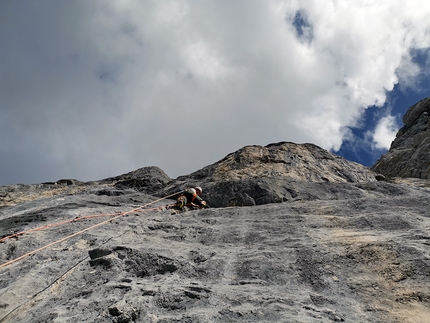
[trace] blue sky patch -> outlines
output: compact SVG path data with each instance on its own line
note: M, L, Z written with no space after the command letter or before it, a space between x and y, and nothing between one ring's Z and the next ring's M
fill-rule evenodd
M301 10L296 11L296 12L293 19L291 23L295 29L297 38L302 41L308 43L312 42L313 38L313 27L309 20L308 16L305 11L301 9Z

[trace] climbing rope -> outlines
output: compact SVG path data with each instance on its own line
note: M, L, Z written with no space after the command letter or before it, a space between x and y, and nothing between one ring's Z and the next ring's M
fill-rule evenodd
M97 214L93 215L83 216L67 220L46 225L15 233L4 237L0 239L0 243L4 242L9 239L16 237L33 232L47 229L79 221L89 219L101 217L113 216L121 214L123 212L117 212L115 213ZM141 212L160 209L164 207L169 207L175 205L173 204L169 204L171 205L162 206L155 208L151 208L141 209L140 205L139 208L132 210L135 212Z
M109 219L77 232L37 249L27 253L21 256L10 261L0 265L0 269L5 267L22 259L57 244L88 231L105 224L113 221L123 216L131 213L142 212L159 209L163 207L151 208L145 208L145 207L178 194L181 192L176 192L172 194L153 201L143 205L131 210L124 212L119 212L111 214L99 214L80 217L65 221L32 229L8 236L1 239L0 242L2 242L8 239L27 233L61 225L73 222L80 220L98 217L105 216L114 216Z

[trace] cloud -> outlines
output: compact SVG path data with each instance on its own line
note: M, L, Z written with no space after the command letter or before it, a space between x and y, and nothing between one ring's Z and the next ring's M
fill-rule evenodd
M208 44L202 41L200 41L190 45L185 49L183 54L189 70L189 75L192 75L213 81L217 81L224 76L228 76L229 70L222 61L222 59L214 50L210 48Z
M422 72L412 59L410 49L430 47L430 10L425 1L306 1L254 0L245 5L239 1L144 0L58 2L50 0L41 0L36 3L32 1L6 2L0 5L0 41L2 45L0 75L0 136L0 160L3 166L0 183L46 181L68 176L84 180L102 178L150 165L160 166L172 177L188 173L215 161L247 144L266 144L279 141L312 142L328 149L337 150L345 139L351 136L350 127L356 126L367 106L384 105L387 92L398 82L411 83ZM386 144L389 132L375 139L375 146ZM390 130L388 119L381 119L381 128Z
M394 116L385 116L379 120L379 122L375 128L372 134L372 138L373 142L372 145L375 149L379 149L388 150L390 147L392 142L395 138L399 127Z

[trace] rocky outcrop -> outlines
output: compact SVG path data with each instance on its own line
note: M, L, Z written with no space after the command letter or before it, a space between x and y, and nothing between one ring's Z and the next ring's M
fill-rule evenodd
M118 176L110 178L100 181L100 183L112 183L115 187L120 188L134 188L148 193L152 193L165 187L171 180L170 178L161 168L153 166L148 167L144 167L128 173Z
M193 173L187 176L179 177L178 180L184 179L203 180L207 182L239 180L254 178L279 177L285 177L291 180L311 182L313 183L324 182L351 183L375 180L375 174L363 166L357 163L351 162L339 156L333 154L313 144L298 144L290 142L281 142L262 146L247 146L235 152L228 155L218 162Z
M389 151L380 158L371 169L388 177L408 177L426 179L430 179L430 98L426 98L409 108L403 119L404 126L398 132L395 139L392 143Z
M289 142L282 142L265 146L248 146L228 155L221 160L189 175L179 177L164 188L155 193L160 196L168 195L186 186L199 185L204 188L206 198L210 205L218 207L229 206L257 205L297 200L336 199L351 197L363 197L366 193L357 185L364 182L375 182L377 174L363 166L335 155L313 144L297 144Z

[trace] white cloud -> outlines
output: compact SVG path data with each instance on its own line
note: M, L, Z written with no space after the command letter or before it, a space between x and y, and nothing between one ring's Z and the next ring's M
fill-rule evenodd
M336 1L306 0L254 0L245 5L239 1L143 0L72 2L66 4L51 0L31 1L9 2L0 6L0 60L5 63L0 68L0 135L5 139L0 146L1 163L11 165L15 155L23 156L21 165L3 170L12 181L25 180L34 181L53 180L59 177L74 177L80 179L98 179L148 165L158 165L171 176L185 174L222 158L228 153L248 144L265 144L278 141L313 142L327 149L338 149L346 137L352 134L347 128L356 125L368 105L384 105L386 94L398 81L411 84L420 72L411 61L409 49L430 47L430 9L425 0ZM292 23L299 10L306 25L301 29L306 39L301 39ZM49 166L49 171L29 172L35 163ZM383 139L375 139L375 146L387 144ZM386 123L387 132L379 138L388 138L390 127Z
M192 44L185 48L184 53L184 58L191 73L199 77L213 81L217 81L221 77L226 76L229 72L228 68L223 61L222 57L213 50L207 43L202 41L197 42Z
M414 63L411 58L411 54L410 56L408 52L402 59L402 63L396 70L396 74L399 78L402 89L406 89L411 88L409 89L419 90L417 88L419 81L419 76L422 72L418 64Z
M377 124L372 135L373 143L373 147L377 149L381 149L388 150L390 147L392 142L395 138L399 127L396 121L395 117L391 116L386 116L380 119L379 123Z
M184 19L189 10L188 4L184 1L173 0L171 1L162 1L157 9L155 14L156 18L159 22L167 27L173 27Z

